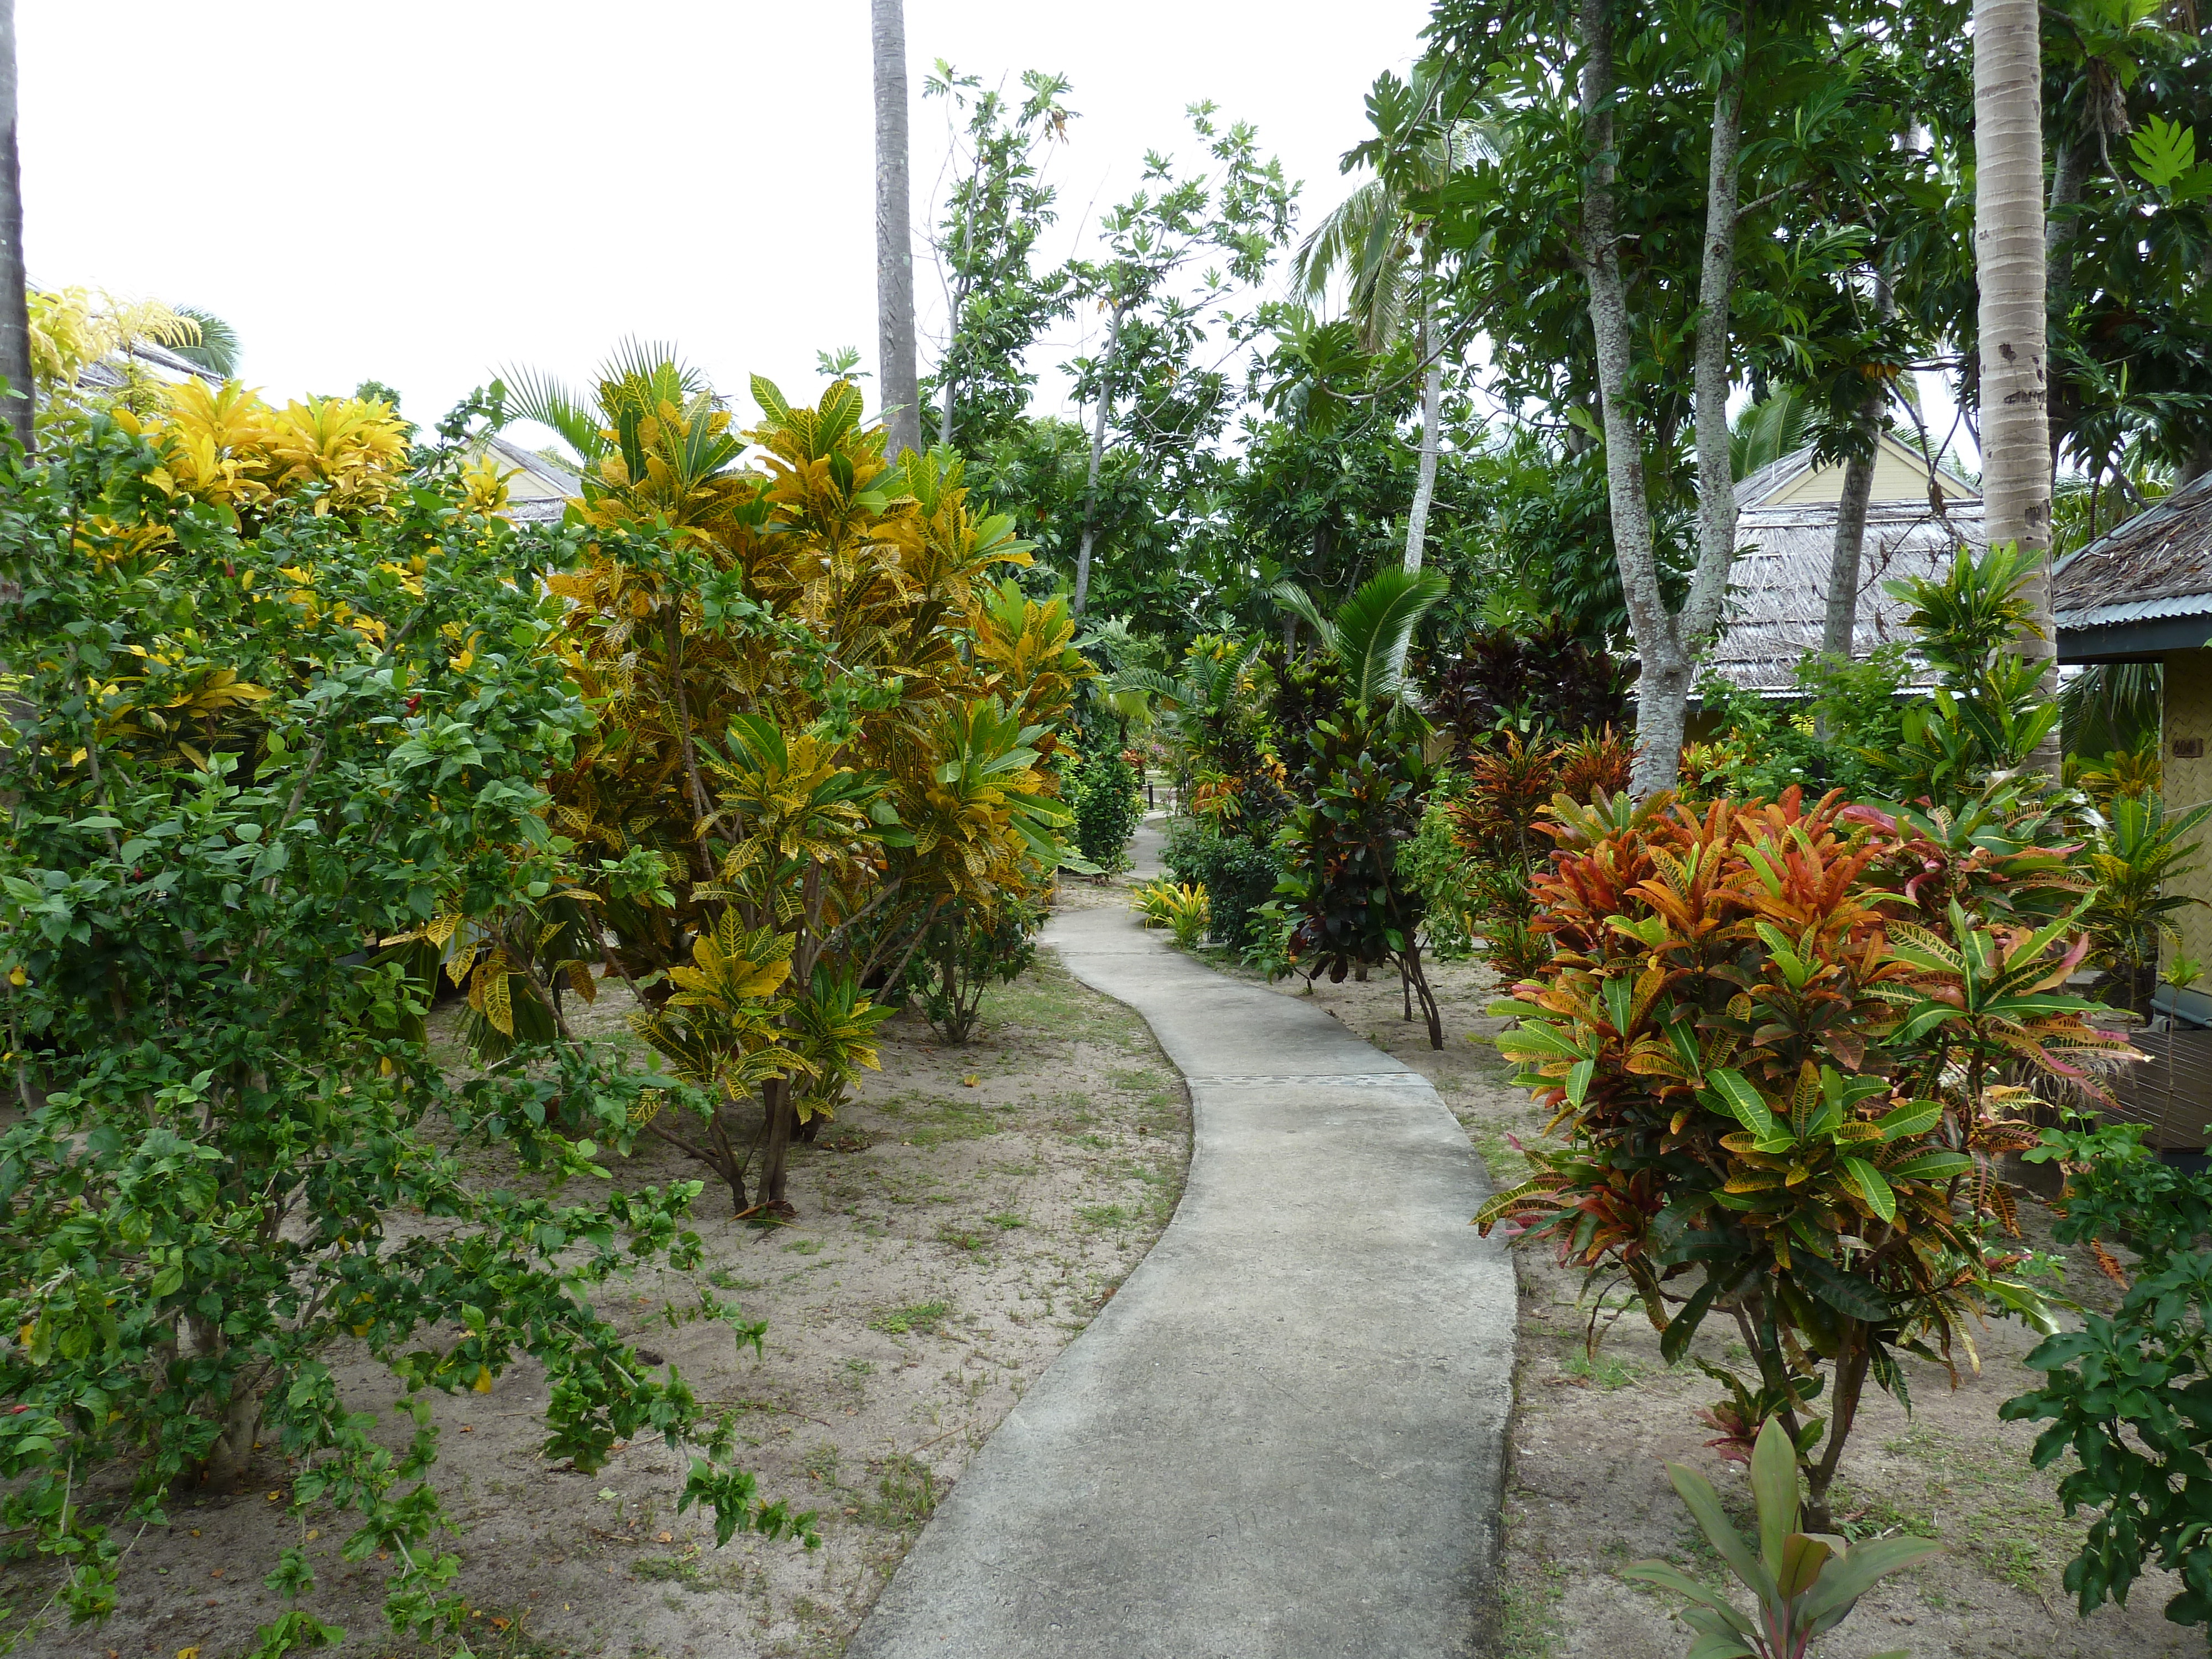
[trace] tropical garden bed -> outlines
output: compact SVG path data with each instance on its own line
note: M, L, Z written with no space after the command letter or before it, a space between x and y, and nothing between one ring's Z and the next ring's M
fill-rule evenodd
M641 1436L592 1474L543 1456L544 1369L525 1361L486 1391L441 1397L433 1409L465 1593L479 1612L467 1638L482 1656L823 1655L839 1652L969 1457L1151 1246L1178 1200L1189 1152L1188 1094L1139 1018L1072 979L1046 952L1018 980L986 992L978 1030L966 1045L948 1045L910 1008L882 1029L881 1060L814 1143L795 1148L790 1188L797 1222L761 1228L739 1221L710 1193L695 1222L707 1248L696 1270L642 1275L598 1300L599 1311L641 1351L677 1365L709 1408L736 1413L741 1455L768 1498L818 1513L819 1549L740 1539L717 1551L710 1519L674 1512L684 1462L655 1439ZM173 1502L169 1525L144 1534L114 1618L83 1642L88 1654L240 1654L279 1607L245 1564L271 1559L301 1534L285 1459L264 1448L239 1493ZM340 1654L411 1656L434 1651L384 1628L382 1574L343 1562L344 1522L312 1504L303 1513L307 1549L323 1581L322 1615L349 1631ZM767 1328L757 1356L715 1326L666 1327L660 1310L694 1302L701 1285L730 1295ZM382 1437L397 1449L405 1437L374 1363L341 1352L331 1358L352 1408L385 1413ZM680 1156L654 1141L611 1167L624 1187L683 1178ZM627 1042L618 991L583 1017L595 1034ZM433 1019L434 1042L460 1069L456 1005ZM489 1183L514 1179L512 1164L477 1156L471 1174ZM1125 900L1084 883L1064 896L1076 905Z
M1748 1507L1744 1482L1703 1448L1716 1432L1698 1414L1719 1392L1700 1371L1661 1359L1658 1337L1630 1297L1589 1291L1540 1244L1514 1251L1521 1289L1520 1342L1493 1649L1497 1659L1679 1659L1686 1637L1668 1601L1620 1579L1619 1570L1636 1559L1664 1559L1717 1585L1725 1575L1668 1485L1665 1460L1689 1462L1710 1472L1733 1508ZM1844 1659L1902 1646L1916 1654L2148 1659L2199 1652L2203 1637L2165 1620L2161 1607L2182 1587L2172 1574L2147 1572L2128 1602L2079 1620L2057 1580L2087 1531L2087 1518L2065 1519L2055 1495L2058 1471L2036 1472L2028 1459L2037 1425L1999 1421L1997 1405L2042 1380L2020 1362L2038 1339L2014 1322L1993 1322L1974 1332L1983 1366L1954 1389L1942 1369L1908 1358L1912 1414L1870 1393L1842 1468L1838 1511L1851 1536L1922 1534L1944 1544L1943 1553L1879 1585L1820 1652ZM1366 983L1278 980L1279 992L1310 997L1352 1030L1428 1077L1467 1130L1500 1186L1526 1172L1513 1139L1534 1139L1545 1121L1490 1042L1509 1022L1486 1015L1498 979L1479 961L1433 963L1428 970L1445 1019L1446 1047L1432 1050L1422 1024L1405 1021L1396 976L1377 974ZM2027 1241L2063 1258L2059 1294L2106 1313L2119 1297L2090 1251L2053 1243L2050 1211L2025 1189L2016 1189ZM1742 1360L1717 1325L1692 1349L1721 1362Z

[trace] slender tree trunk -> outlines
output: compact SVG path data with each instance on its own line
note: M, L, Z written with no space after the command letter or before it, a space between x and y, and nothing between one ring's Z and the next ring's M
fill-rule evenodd
M910 212L908 96L902 0L872 0L876 154L876 204L881 389L888 435L887 453L894 459L904 450L921 448Z
M1682 611L1668 612L1660 587L1642 453L1642 437L1626 404L1634 338L1619 259L1611 96L1614 88L1612 0L1581 0L1584 57L1579 99L1592 162L1585 184L1583 236L1606 445L1609 501L1617 562L1639 660L1638 750L1630 788L1639 800L1674 784L1698 650L1717 625L1735 550L1735 512L1727 427L1729 315L1740 169L1741 69L1733 67L1716 95L1695 359L1695 418L1699 482L1698 558Z
M1857 414L1856 423L1875 434L1873 444L1863 454L1855 453L1847 458L1839 500L1825 606L1822 651L1838 663L1848 663L1854 655L1856 601L1860 585L1864 533L1878 453L1879 420L1885 396L1881 382L1871 379Z
M765 1085L763 1092L766 1116L762 1166L755 1189L757 1204L787 1203L787 1184L790 1145L799 1127L792 1093L791 1079L775 1079Z
M1823 653L1839 663L1849 662L1854 656L1856 602L1860 586L1865 526L1881 443L1881 417L1887 397L1887 383L1878 376L1869 375L1856 422L1866 447L1847 458L1838 514L1824 616ZM1894 301L1887 278L1878 269L1875 274L1875 303L1884 319L1893 313Z
M1642 455L1642 438L1624 404L1632 361L1632 331L1619 262L1613 117L1608 103L1614 88L1612 0L1582 0L1583 63L1578 95L1591 161L1583 200L1583 259L1589 286L1612 527L1617 562L1640 665L1638 689L1639 744L1631 788L1640 797L1672 783L1679 758L1680 712L1674 717L1674 750L1668 750L1661 730L1661 708L1674 694L1659 684L1662 676L1680 678L1686 692L1687 678L1674 660L1680 653L1658 586L1653 530Z
M2052 163L2049 204L2044 231L2046 305L2063 312L2072 284L2073 246L2079 226L2075 216L2067 210L2079 206L2084 198L2090 161L2097 146L2094 137L2084 136L2057 141ZM2080 415L2078 399L2063 378L2051 383L2047 422L2050 465L2054 488L2059 455L2068 426Z
M1070 609L1072 616L1081 617L1087 603L1093 549L1095 542L1097 491L1111 405L1114 371L1125 313L1118 303L1112 311L1094 418L1074 589Z
M1417 486L1409 513L1404 568L1408 574L1419 572L1423 566L1426 526L1432 502L1440 449L1442 354L1434 349L1432 272L1425 270L1419 339L1419 352L1425 365L1422 398L1423 428Z
M2031 557L2026 593L2033 620L2014 647L2024 658L2046 665L2045 687L2055 696L2057 679L2049 571L2051 485L2047 409L2046 240L2042 183L2039 19L2037 0L1975 0L1974 55L1978 370L1984 528L1991 544L2015 544ZM2055 781L2060 768L2056 726L2028 764Z
M1741 64L1730 62L1715 96L1709 157L1707 214L1700 276L1699 312L1696 326L1693 422L1698 484L1699 554L1680 623L1685 646L1692 652L1701 650L1720 623L1729 574L1735 554L1737 513L1727 404L1730 389L1731 302L1738 220L1743 79ZM1730 17L1727 48L1742 48L1742 15Z
M28 452L33 447L33 384L29 347L18 142L18 108L15 17L15 0L0 0L0 375L9 386L7 417L15 434Z

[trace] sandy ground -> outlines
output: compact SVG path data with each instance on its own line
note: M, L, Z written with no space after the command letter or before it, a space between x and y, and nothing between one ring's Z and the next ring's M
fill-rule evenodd
M1593 1310L1578 1272L1562 1270L1541 1245L1516 1250L1521 1288L1520 1362L1507 1487L1504 1555L1492 1659L1680 1659L1692 1637L1672 1615L1673 1599L1622 1583L1616 1571L1632 1560L1658 1558L1716 1584L1726 1575L1668 1485L1663 1462L1681 1461L1706 1473L1742 1517L1750 1514L1743 1476L1702 1445L1711 1434L1695 1416L1721 1392L1702 1372L1660 1359L1657 1333L1616 1293L1597 1316L1615 1320L1593 1359L1584 1347ZM1850 1659L1902 1649L1920 1659L2028 1655L2045 1659L2139 1659L2203 1653L2206 1636L2162 1619L2178 1580L2154 1571L2137 1583L2129 1605L2079 1620L2059 1578L2087 1525L2064 1517L2053 1495L2062 1466L2039 1474L2027 1462L2035 1426L1998 1421L1997 1405L2041 1380L2020 1362L2037 1339L2016 1322L1978 1332L1983 1368L1954 1391L1942 1370L1909 1359L1912 1414L1871 1388L1843 1463L1839 1512L1862 1536L1904 1530L1940 1539L1946 1551L1923 1567L1880 1584L1818 1649L1823 1659ZM1534 1137L1543 1125L1524 1093L1507 1085L1502 1057L1478 1040L1506 1024L1483 1012L1495 994L1488 972L1469 963L1431 965L1444 1018L1446 1048L1431 1051L1423 1026L1404 1023L1398 978L1319 985L1310 994L1352 1030L1428 1076L1465 1126L1501 1186L1526 1172L1505 1136ZM2117 1299L2113 1286L2080 1254L2070 1258L2063 1293L2102 1310ZM2023 1225L2046 1249L2051 1218L2039 1202L2022 1203ZM1717 1324L1698 1337L1698 1351L1725 1364L1732 1345ZM1302 981L1283 981L1283 994L1307 994Z
M484 1659L548 1659L557 1655L674 1659L836 1655L972 1452L1143 1255L1172 1213L1188 1162L1188 1097L1139 1018L1069 978L1048 951L1025 975L989 995L980 1034L965 1048L947 1048L913 1014L884 1027L884 1064L815 1147L799 1146L791 1183L799 1224L764 1233L732 1221L726 1192L708 1188L696 1216L708 1253L701 1274L769 1324L763 1356L734 1355L727 1332L661 1322L665 1304L693 1300L676 1276L619 1287L599 1306L643 1346L679 1366L702 1397L738 1413L744 1460L765 1495L821 1512L821 1549L739 1540L717 1551L708 1519L674 1512L684 1463L657 1441L635 1443L589 1477L539 1457L543 1374L519 1365L488 1395L434 1400L447 1510L460 1524L461 1589L483 1609L471 1645ZM125 1563L121 1607L104 1626L46 1631L28 1651L88 1659L234 1659L283 1604L259 1582L300 1528L284 1522L287 1470L270 1459L239 1496L172 1504L170 1528L147 1531ZM413 1656L432 1650L389 1636L380 1612L385 1565L341 1560L348 1517L309 1510L306 1535L321 1583L309 1608L348 1630L344 1656ZM362 1355L337 1355L337 1368L356 1408L380 1413L396 1443L392 1386ZM672 1149L648 1139L615 1174L633 1185L685 1178L695 1172ZM1125 882L1062 893L1064 906L1127 902ZM594 1020L614 1030L621 1012L603 997Z

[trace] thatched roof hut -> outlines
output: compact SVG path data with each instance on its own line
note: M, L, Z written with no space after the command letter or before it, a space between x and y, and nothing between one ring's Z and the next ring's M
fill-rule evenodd
M1844 472L1842 465L1816 464L1808 447L1747 475L1737 486L1738 544L1724 630L1705 659L1713 671L1741 687L1777 695L1792 691L1799 660L1821 646L1827 587ZM1902 641L1905 607L1884 590L1887 581L1935 574L1947 568L1960 543L1983 545L1981 503L1975 486L1942 467L1931 469L1919 454L1893 436L1881 439L1862 556L1853 654L1863 658L1877 646Z
M2063 562L2053 576L2053 606L2058 624L2061 660L2069 663L2148 659L2172 651L2194 649L2212 641L2212 472L2170 494Z

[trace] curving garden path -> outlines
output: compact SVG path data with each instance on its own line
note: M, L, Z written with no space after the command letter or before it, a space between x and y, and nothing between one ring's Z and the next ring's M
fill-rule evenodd
M852 1659L1415 1659L1474 1654L1497 1521L1513 1362L1515 1282L1502 1246L1468 1226L1488 1183L1462 1128L1423 1078L1352 1035L1311 1004L1218 975L1143 931L1133 915L1108 908L1060 915L1044 935L1078 978L1142 1012L1191 1087L1194 1121L1189 1182L1175 1217L1152 1251L991 1437L947 1498L847 1650ZM1158 848L1149 826L1136 848L1141 866Z

